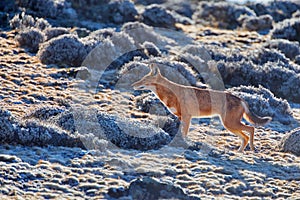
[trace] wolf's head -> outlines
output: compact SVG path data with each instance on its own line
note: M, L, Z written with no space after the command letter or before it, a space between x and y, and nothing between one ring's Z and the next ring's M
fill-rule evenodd
M158 66L152 63L152 64L149 65L150 71L150 72L138 81L132 84L133 88L136 90L152 90L155 85L160 77L161 77L161 74L159 69Z

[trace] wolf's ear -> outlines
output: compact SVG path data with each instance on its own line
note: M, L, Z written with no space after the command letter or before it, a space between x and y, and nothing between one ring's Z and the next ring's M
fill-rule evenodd
M159 74L160 74L160 70L159 70L158 66L153 63L152 62L149 66L149 67L151 71L151 73L150 71L151 75L155 76Z

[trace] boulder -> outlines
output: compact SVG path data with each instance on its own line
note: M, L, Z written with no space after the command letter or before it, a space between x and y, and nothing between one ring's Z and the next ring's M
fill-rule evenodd
M280 142L279 147L281 151L286 152L290 152L298 156L300 156L300 128L297 128L287 133Z
M296 124L296 120L293 118L293 114L289 104L287 101L280 98L275 97L273 93L269 90L261 86L257 87L249 86L241 86L235 87L229 89L230 92L242 98L248 103L250 111L256 114L261 117L268 116L272 117L272 120L280 123L286 126L289 125Z
M125 196L129 196L133 199L143 199L147 200L156 199L174 199L193 200L200 199L196 197L192 197L185 193L181 187L180 186L176 186L172 183L166 182L161 181L155 178L147 177L143 177L134 180L130 183L129 187L124 189L114 188L110 188L108 192L108 195L115 198L119 198Z
M291 41L284 39L275 39L268 41L266 45L265 46L271 49L276 49L283 53L286 57L292 59L290 60L295 60L296 56L300 55L300 48L299 43L295 41Z
M52 18L54 19L60 17L76 17L76 13L71 6L72 5L65 0L23 0L21 1L16 1L17 6L24 8L29 12L33 13L35 16Z
M16 39L20 46L25 48L29 50L29 52L35 53L38 51L39 47L40 44L44 42L45 38L45 36L43 32L38 29L34 28L29 28L31 29L26 29L21 31L16 37Z
M216 65L221 75L225 85L237 86L244 85L250 85L258 87L260 85L270 90L275 96L283 98L293 102L300 102L300 90L297 88L300 83L300 75L299 77L300 68L285 57L285 55L276 49L270 49L264 48L247 51L246 55L226 48L222 48L224 49L207 47L210 48L210 52L212 59L216 61Z
M19 14L17 14L9 21L11 29L18 29L20 30L28 28L36 28L42 30L43 30L48 27L52 27L51 26L48 21L42 18L34 17L23 12Z
M0 112L0 138L1 144L19 144L27 146L44 146L51 145L56 146L75 147L79 147L85 149L85 147L79 137L72 135L55 125L43 122L37 118L27 119L29 120L19 119L15 118L9 111L1 109Z
M56 64L62 66L66 65L69 66L80 66L84 60L87 55L87 53L86 49L84 45L79 39L77 36L69 34L65 35L62 35L51 39L40 46L37 56L43 64Z
M85 111L76 112L68 110L52 119L50 121L63 129L72 133L78 132L87 148L93 148L97 147L96 142L106 140L118 148L129 149L135 149L143 151L154 149L158 149L170 143L178 132L179 126L179 120L169 116L162 116L160 122L160 127L156 127L148 120L141 122L137 122L136 120L128 118L123 118L119 116L89 109L85 109Z
M300 42L300 18L290 18L292 19L287 19L276 24L274 26L271 32L271 37L274 39L286 39L292 41L296 41Z
M300 4L295 1L271 1L261 2L255 1L257 2L249 3L248 2L247 6L254 11L259 16L263 15L267 15L267 14L272 16L275 22L284 21L282 20L288 19L292 17L293 13L300 9Z
M205 25L214 26L225 29L236 29L236 28L241 26L241 22L240 24L239 19L241 16L256 16L255 12L247 7L242 5L239 5L227 2L210 2L202 1L204 2L200 2L197 8L192 17L195 22L198 23Z
M273 20L272 16L268 15L263 15L259 16L255 16L245 17L245 19L241 20L242 22L242 26L245 30L254 31L267 31L273 28Z
M173 28L175 27L175 23L176 21L171 12L167 10L163 7L159 5L155 4L152 5L148 6L147 6L142 14L143 20L144 23L151 26L158 27L169 28Z
M60 27L50 27L46 28L43 32L45 33L46 40L49 40L53 38L57 37L61 35L68 34L70 33L70 30L68 28Z

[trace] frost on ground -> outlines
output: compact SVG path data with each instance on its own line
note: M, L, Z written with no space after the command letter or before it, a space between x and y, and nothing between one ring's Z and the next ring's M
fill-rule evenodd
M202 2L178 0L140 0L136 1L122 0L89 1L79 0L30 0L13 2L6 0L0 2L0 98L1 102L0 117L0 199L9 199L137 199L169 198L176 199L209 199L213 198L230 199L252 198L259 199L295 199L300 196L299 183L300 172L299 147L299 90L300 57L299 42L299 6L297 2L281 1L262 3L248 3L244 5L222 2ZM270 116L274 119L265 127L255 127L254 152L247 146L243 155L237 152L240 142L239 138L225 129L218 118L206 119L193 119L187 138L183 139L180 133L180 122L151 91L134 91L131 84L150 72L147 64L155 62L163 75L176 83L198 87L230 91L246 100L252 112L261 116Z
M294 119L292 111L287 101L280 99L276 97L267 89L260 86L259 88L248 86L242 86L238 87L232 87L229 91L245 100L249 104L250 110L260 116L271 116L273 120L278 122L282 124L289 130L292 128L287 125L298 126L298 122Z

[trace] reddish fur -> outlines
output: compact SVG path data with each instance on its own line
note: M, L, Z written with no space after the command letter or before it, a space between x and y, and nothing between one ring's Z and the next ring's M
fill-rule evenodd
M226 129L240 137L242 141L239 151L242 152L248 143L249 137L243 132L248 132L250 135L250 146L253 151L254 149L254 127L246 125L241 122L243 115L249 122L253 123L257 122L262 124L267 122L271 118L261 118L249 112L247 104L240 98L229 93L225 92L180 85L170 81L161 75L157 66L151 66L151 72L139 81L133 84L135 87L142 86L146 86L154 90L159 98L167 107L176 109L175 113L182 122L183 136L187 136L191 118L204 116L219 115L223 124Z

